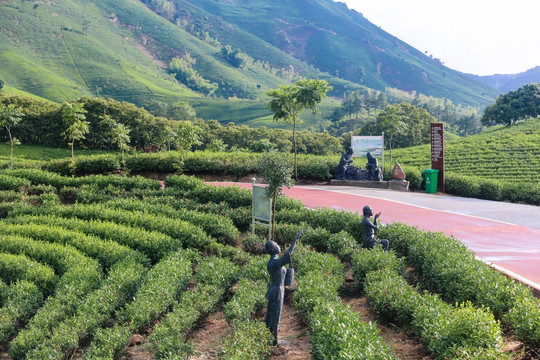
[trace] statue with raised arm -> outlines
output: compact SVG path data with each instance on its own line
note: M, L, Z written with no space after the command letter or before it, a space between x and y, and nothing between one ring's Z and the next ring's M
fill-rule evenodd
M379 227L376 220L380 217L381 213L377 213L374 217L373 224L370 220L371 216L373 216L373 211L371 207L366 205L363 209L363 214L364 216L361 224L362 224L364 236L364 246L368 249L372 249L376 244L381 244L384 250L388 252L389 246L389 240L383 239L377 240L375 236L375 231L379 229Z
M277 345L277 336L279 323L284 299L286 270L284 265L291 263L291 256L298 240L302 234L302 231L300 231L285 254L283 256L279 257L281 250L280 246L275 242L270 240L266 243L263 252L270 255L270 258L267 264L267 269L270 276L270 282L266 296L268 301L267 310L265 318L265 323L272 333L274 338L274 345Z

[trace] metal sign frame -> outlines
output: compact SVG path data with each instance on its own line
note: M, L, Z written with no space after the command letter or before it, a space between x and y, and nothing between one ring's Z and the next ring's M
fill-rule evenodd
M267 186L255 184L256 178L252 178L252 191L253 195L252 208L252 234L256 233L255 232L255 224L266 226L269 228L268 239L271 240L272 228L272 200L266 198L265 194L266 192Z

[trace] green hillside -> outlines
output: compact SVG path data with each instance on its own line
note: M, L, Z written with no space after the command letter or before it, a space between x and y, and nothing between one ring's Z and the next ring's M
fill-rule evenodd
M500 127L481 134L445 142L445 168L447 173L476 176L487 179L506 181L526 182L540 184L540 117L518 123L508 128ZM417 167L425 169L431 167L430 150L429 144L415 147L393 150L393 159L403 165Z
M356 11L348 9L346 5L329 0L277 0L270 2L262 0L236 0L232 1L200 0L197 5L294 56L299 59L321 70L384 92L386 87L392 87L407 91L414 91L435 97L443 97L464 105L483 106L489 103L498 94L496 90L459 72L447 68L438 60L429 57L371 23ZM178 4L184 4L185 0L174 0Z
M56 102L71 100L84 96L104 97L129 102L152 109L170 105L178 101L188 101L202 118L255 126L283 126L271 121L271 115L265 108L267 91L302 77L326 79L334 88L329 96L340 98L352 91L368 92L371 88L384 91L389 87L446 98L463 105L486 106L497 94L496 90L448 69L370 23L359 14L332 0L266 2L259 0L212 1L156 0L76 0L52 3L12 0L3 0L0 4L0 77L5 83L4 91L10 94L28 94ZM326 128L329 124L320 116L304 115L303 128L316 129ZM186 63L192 78L182 78L184 70L170 70L169 65L175 57ZM337 104L329 100L322 107L328 114Z

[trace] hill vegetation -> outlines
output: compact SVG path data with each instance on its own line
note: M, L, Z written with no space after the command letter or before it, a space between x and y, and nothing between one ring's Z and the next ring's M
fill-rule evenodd
M498 94L495 90L452 71L371 24L359 14L338 3L327 0L288 2L251 2L248 7L240 1L232 7L225 2L161 0L130 1L126 0L74 1L57 3L8 0L0 3L0 45L3 50L0 55L0 78L4 83L3 91L12 94L26 93L57 102L77 99L82 96L106 97L143 106L155 114L179 101L188 101L196 110L200 117L255 126L271 126L270 113L266 108L266 92L302 77L328 80L333 89L328 96L341 98L352 92L367 94L370 90L388 92L391 88L446 99L465 106L484 107ZM303 128L320 130L330 125L327 119L338 104L329 100L321 108L324 114L303 123ZM242 20L258 18L257 27L250 27Z

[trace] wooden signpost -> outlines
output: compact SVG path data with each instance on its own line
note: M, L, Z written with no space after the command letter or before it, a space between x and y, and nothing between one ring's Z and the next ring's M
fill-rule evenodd
M431 123L431 168L434 169L439 170L438 177L438 182L437 186L438 190L444 193L445 192L444 153L444 123Z

